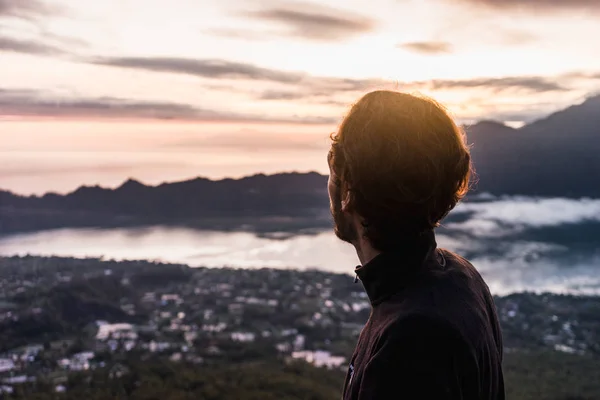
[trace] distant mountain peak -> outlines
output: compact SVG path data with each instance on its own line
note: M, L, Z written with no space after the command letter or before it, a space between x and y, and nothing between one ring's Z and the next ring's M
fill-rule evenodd
M486 137L501 135L509 135L519 131L516 129L508 126L501 122L490 120L484 120L475 124L465 127L465 131L470 141L475 137L477 137L477 140L485 140Z
M143 188L148 187L139 181L132 178L130 178L124 182L118 189L128 189Z
M494 120L481 120L474 124L468 125L467 126L467 127L480 126L493 126L508 127L507 125L500 121Z
M597 138L599 132L598 127L600 124L600 94L589 96L582 102L560 110L527 125L521 129L526 132L549 135L551 134L561 136L571 136L574 134Z
M583 102L589 102L596 103L596 102L600 104L600 91L589 95L585 97L585 101Z
M580 104L579 103L579 107L590 108L597 109L599 114L600 112L600 93L592 95L590 95L586 97L584 101ZM575 106L571 106L574 107L578 107L576 104Z
M500 121L492 120L482 120L471 125L467 125L465 128L466 131L498 131L502 130L511 131L516 131L516 129Z
M83 185L74 190L72 193L84 192L88 191L92 191L103 190L103 189L101 186L97 185Z

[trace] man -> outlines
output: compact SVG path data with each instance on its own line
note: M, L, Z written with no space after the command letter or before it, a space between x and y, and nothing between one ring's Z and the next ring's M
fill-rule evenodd
M361 264L354 270L364 287L372 305L370 317L361 333L347 373L343 395L344 400L429 399L505 399L502 369L502 339L494 304L488 288L479 274L468 261L451 252L437 248L433 230L468 191L471 167L469 151L462 132L440 105L431 100L391 91L375 91L365 95L353 106L336 133L332 135L332 145L328 158L330 169L328 188L336 235L342 240L353 244Z

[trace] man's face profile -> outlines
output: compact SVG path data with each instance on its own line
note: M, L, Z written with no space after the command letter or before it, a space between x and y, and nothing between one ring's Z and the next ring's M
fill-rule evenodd
M358 234L354 225L351 217L344 209L342 204L343 200L342 191L342 183L335 173L332 166L333 161L331 151L328 156L328 161L330 172L328 182L328 191L330 202L330 209L334 223L334 231L337 237L344 242L351 243L357 239Z

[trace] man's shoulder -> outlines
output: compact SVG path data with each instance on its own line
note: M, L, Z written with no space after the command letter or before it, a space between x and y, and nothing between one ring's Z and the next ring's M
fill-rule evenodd
M394 296L376 307L373 312L369 321L374 325L372 332L378 337L378 341L383 342L390 340L405 340L411 342L425 338L433 341L435 336L439 340L446 341L452 338L457 338L461 336L460 329L449 313L442 311L429 301L420 299L421 293L417 296L401 297Z
M430 278L427 282L430 290L437 290L443 292L451 292L453 298L463 301L468 301L469 298L480 301L482 296L487 297L491 296L487 285L482 276L472 263L463 257L455 253L445 249L437 249L442 261L439 268L433 268L432 273L425 272L425 275Z
M458 254L446 249L442 248L436 249L442 258L442 263L443 267L447 270L451 270L458 269L464 272L471 274L475 274L479 277L479 273L471 262Z
M424 311L416 311L400 315L388 326L388 328L390 333L415 333L419 334L425 332L437 331L446 333L452 331L456 331L456 329L453 322L442 316L432 313Z
M459 331L464 336L468 338L479 336L490 322L490 310L493 306L493 300L486 284L481 276L471 263L464 258L452 252L440 249L439 253L443 260L424 273L422 278L415 280L414 284L393 296L379 306L381 317L385 316L385 325L392 326L403 326L413 332L417 332L421 329L436 329L440 332L446 333L450 330Z
M391 321L383 331L380 340L382 342L393 342L409 346L419 346L420 343L429 348L446 348L457 347L464 348L468 347L468 341L462 333L460 328L451 320L442 316L431 313L423 312L412 312L407 314L398 316L394 321Z

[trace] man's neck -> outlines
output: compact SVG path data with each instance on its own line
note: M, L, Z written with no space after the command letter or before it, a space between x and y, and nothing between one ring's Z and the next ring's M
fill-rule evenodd
M410 239L410 238L403 242L399 242L397 251L399 250L409 255L413 252L426 251L429 246L433 243L435 249L436 245L433 232L432 230L428 235L424 233L417 237ZM373 247L369 241L361 231L361 233L358 240L352 243L354 246L361 265L367 264L382 252Z
M366 264L378 255L381 252L372 247L368 240L364 236L363 234L359 236L360 239L354 244L361 266Z

